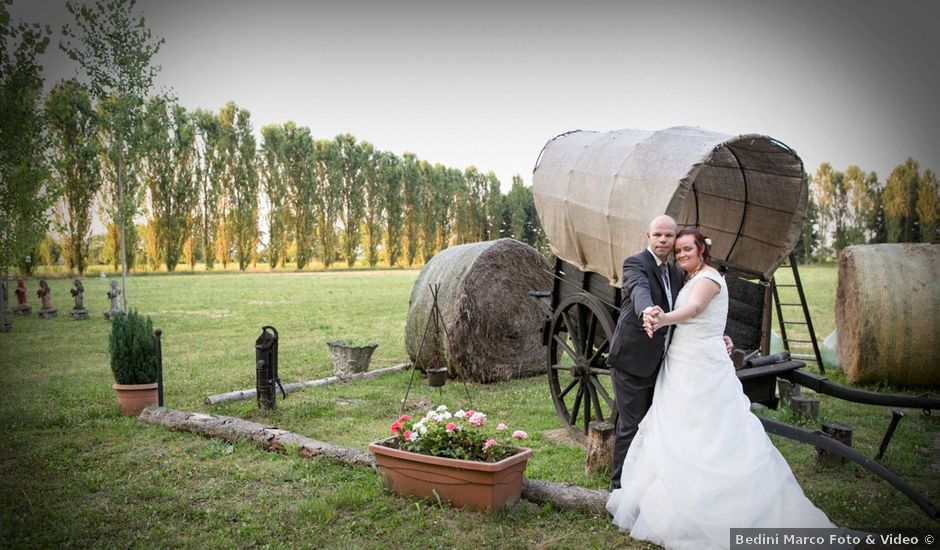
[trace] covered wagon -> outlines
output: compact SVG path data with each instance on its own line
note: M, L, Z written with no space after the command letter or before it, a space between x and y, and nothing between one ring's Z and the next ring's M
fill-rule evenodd
M732 136L692 127L677 127L659 131L625 130L606 132L573 131L553 138L544 146L533 171L533 193L540 220L556 257L551 293L532 293L549 303L549 313L542 328L551 394L557 413L574 437L584 439L593 420L616 422L616 410L606 359L621 303L619 288L623 259L644 249L649 221L663 213L675 218L680 226L696 226L712 240L712 263L725 274L729 290L729 308L726 333L732 337L744 367L737 374L751 402L777 407L776 384L778 376L819 392L862 403L931 409L940 409L940 398L874 393L838 385L821 375L823 367L792 251L800 237L805 217L809 190L803 162L794 150L770 136L755 134ZM879 464L829 437L760 417L767 431L819 446L862 465L885 478L936 519L938 510L919 494ZM781 333L790 325L802 325L811 353L790 357L789 348L795 341L784 336L785 353L768 357L771 311L775 306ZM773 274L785 264L792 273L795 297L780 301ZM808 373L802 359L816 360L821 374ZM796 306L797 321L784 319L783 306Z

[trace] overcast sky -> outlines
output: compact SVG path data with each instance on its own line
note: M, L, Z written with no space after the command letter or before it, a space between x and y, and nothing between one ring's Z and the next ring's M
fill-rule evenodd
M892 168L911 155L924 167L940 172L940 29L940 2L932 0L643 1L623 1L469 0L304 2L195 0L140 0L137 7L154 33L167 41L155 60L162 67L157 85L173 90L185 107L217 109L230 99L251 112L254 127L293 120L321 139L348 132L387 151L411 151L426 160L460 168L472 165L495 172L507 190L513 173L531 184L531 171L544 142L567 130L659 129L686 124L730 134L767 133L798 151L811 175L824 160L841 170L853 163L886 179ZM62 1L14 0L13 19L51 24L56 31L70 19ZM44 60L48 85L76 71L55 47Z

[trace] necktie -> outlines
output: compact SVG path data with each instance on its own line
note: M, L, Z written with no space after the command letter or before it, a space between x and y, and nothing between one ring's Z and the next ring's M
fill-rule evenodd
M670 310L671 310L673 306L672 301L670 280L669 275L668 268L668 264L664 261L660 266L661 277L663 281Z

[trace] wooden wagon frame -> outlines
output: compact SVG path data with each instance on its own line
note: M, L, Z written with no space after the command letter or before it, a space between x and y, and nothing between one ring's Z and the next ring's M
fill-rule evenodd
M925 415L940 408L940 398L870 392L833 383L827 379L792 251L803 228L809 188L802 161L792 149L772 138L760 135L729 136L696 128L680 127L656 132L627 130L605 133L574 131L555 137L544 146L533 172L533 191L539 216L555 257L552 292L530 292L549 306L542 330L542 344L546 346L550 392L559 417L575 438L583 441L593 420L616 422L616 411L606 358L620 309L620 265L624 258L646 248L645 235L650 218L667 213L682 226L697 226L712 239L712 262L725 275L729 290L729 314L725 332L733 338L741 368L736 372L750 401L776 409L778 378L841 399L864 404L921 409ZM936 506L879 462L903 413L895 409L877 457L872 459L823 432L806 430L758 415L767 432L812 445L857 463L888 481L933 519L940 519ZM775 308L786 351L770 356L771 308ZM781 265L790 268L792 281L781 285L773 277ZM786 320L784 312L787 306L796 308L800 321ZM816 362L819 374L808 372L804 359ZM786 330L796 324L804 331L800 338ZM784 287L792 288L791 297L780 299ZM802 344L807 352L799 354L795 348Z

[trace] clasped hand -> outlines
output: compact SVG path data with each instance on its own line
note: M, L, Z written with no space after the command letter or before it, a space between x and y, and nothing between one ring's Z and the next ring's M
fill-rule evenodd
M660 306L654 306L644 311L643 316L643 323L644 329L649 337L652 338L654 332L660 328L666 325L663 316L665 313Z

